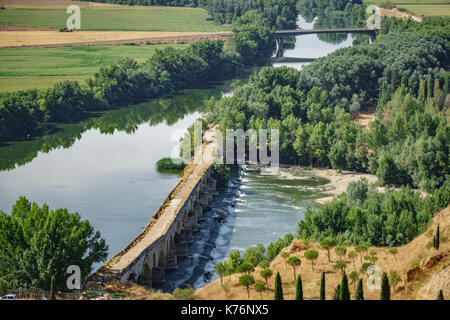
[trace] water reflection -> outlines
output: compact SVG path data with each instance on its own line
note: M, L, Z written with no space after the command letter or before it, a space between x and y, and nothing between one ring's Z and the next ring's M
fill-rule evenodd
M177 148L179 141L171 136L175 129L182 133L199 117L204 105L204 100L213 96L218 98L225 92L230 92L230 82L207 89L187 90L173 97L105 112L78 124L65 124L57 127L61 131L29 141L17 142L0 148L0 165L3 171L0 172L0 210L9 212L15 201L22 195L39 204L47 203L52 208L67 208L73 212L78 211L84 219L88 219L94 227L100 231L109 245L110 256L119 251L136 236L147 223L152 215L178 181L177 175L158 172L155 167L156 160L171 155L172 150Z

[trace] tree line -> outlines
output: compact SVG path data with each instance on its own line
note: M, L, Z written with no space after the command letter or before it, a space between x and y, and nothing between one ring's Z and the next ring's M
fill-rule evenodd
M377 192L369 187L367 181L361 180L349 184L346 192L317 209L309 208L305 211L305 218L299 222L296 233L297 237L314 241L321 241L327 238L334 238L338 242L343 243L348 242L356 245L365 243L376 246L398 246L406 244L425 231L431 218L450 203L450 182L448 181L439 189L432 194L421 198L420 193L405 187L397 191L388 189L384 192Z
M192 43L187 49L177 49L170 47L156 51L144 64L138 64L133 58L126 58L109 67L101 68L85 85L74 81L66 81L58 83L51 88L43 90L30 90L0 94L0 140L21 139L39 134L42 128L51 123L58 122L69 122L78 121L86 117L92 111L109 109L132 104L150 99L172 94L179 90L189 88L197 88L203 86L208 82L233 77L242 65L240 57L233 51L224 49L224 43L220 41L207 41Z
M250 77L248 84L235 90L233 96L207 102L209 111L206 116L208 122L216 121L225 135L225 129L280 129L280 162L287 164L332 167L336 169L348 169L376 174L385 185L408 185L431 191L443 185L449 174L448 152L450 144L447 114L449 99L448 74L444 70L449 61L450 45L440 37L429 37L408 31L393 31L371 45L363 44L338 50L328 56L318 59L300 71L285 67L264 67ZM353 119L362 108L378 105L378 116L368 129L360 127Z

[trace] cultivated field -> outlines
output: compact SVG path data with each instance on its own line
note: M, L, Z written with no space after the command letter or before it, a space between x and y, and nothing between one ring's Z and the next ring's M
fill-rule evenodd
M28 30L26 31L0 31L0 47L39 46L82 45L88 44L91 45L110 44L116 41L128 41L142 39L155 39L151 41L164 42L174 42L183 40L188 41L193 41L192 37L196 38L201 37L202 39L213 38L216 32L211 33L193 32L144 32L122 31L88 31L60 32L52 30L44 30L32 31ZM145 40L137 41L138 42L146 42Z
M207 20L208 15L205 9L197 8L161 7L105 6L85 6L81 8L81 30L114 31L171 31L194 32L211 32L225 30L228 28L216 25L211 21ZM45 7L19 6L10 7L6 5L6 9L0 10L0 24L7 25L29 26L52 29L59 29L65 27L68 16L65 6L54 7L50 6Z
M405 9L409 12L413 13L417 15L432 16L445 16L450 15L450 4L448 0L390 0L389 2L399 8ZM385 0L366 0L363 2L379 5L388 2Z
M154 45L146 45L134 46L128 45L106 46L86 46L55 48L4 48L0 49L0 92L11 91L35 88L45 88L50 86L56 82L64 80L84 80L93 75L101 67L110 65L125 57L132 57L139 62L143 62L150 57L157 48L165 48L168 44L158 44ZM184 47L186 45L180 44L171 44L178 48Z
M445 4L447 5L442 4L444 5L400 5L397 7L403 8L409 11L419 15L430 16L449 16L450 14L450 4Z

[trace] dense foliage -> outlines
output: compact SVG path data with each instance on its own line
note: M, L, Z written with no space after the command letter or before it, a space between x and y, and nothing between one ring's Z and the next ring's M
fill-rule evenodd
M78 213L69 213L67 209L50 210L46 204L40 207L35 203L30 203L26 198L21 197L12 208L11 214L7 214L0 211L0 278L7 282L11 288L35 289L49 290L52 277L55 277L55 288L59 290L66 290L67 266L76 265L80 267L82 281L90 274L93 263L105 261L107 254L108 248L101 236L99 231L95 231L87 220L82 220Z
M382 16L380 34L386 34L390 31L404 29L412 30L420 34L430 36L438 36L450 42L450 17L423 17L421 22L417 22L411 19L399 19L392 17Z
M231 24L248 11L253 10L261 14L264 18L268 20L270 26L273 26L277 28L295 28L298 12L295 0L208 0L206 8L207 8L209 14L217 24Z
M127 105L173 93L183 88L194 88L203 86L210 81L228 78L235 75L240 65L240 60L234 52L224 50L222 41L202 41L191 44L187 49L177 49L170 47L155 52L146 62L141 65L131 58L122 59L117 64L110 67L100 69L95 75L93 79L89 79L86 85L81 85L77 82L67 81L57 84L52 88L39 91L33 90L0 94L0 140L18 139L37 134L42 126L51 122L62 122L75 121L85 117L87 112Z
M407 185L432 190L442 185L449 173L448 152L450 144L449 128L446 120L448 109L448 75L443 69L449 62L450 47L442 38L422 36L412 32L400 31L388 34L373 44L341 49L306 66L300 71L284 67L277 68L265 67L250 77L248 85L235 89L233 96L209 103L207 121L217 121L221 130L243 128L241 129L277 128L280 132L280 159L281 163L324 166L376 173L385 184ZM361 128L355 121L351 121L361 108L374 106L378 103L379 116L370 129ZM419 89L423 88L424 80L429 78L425 96Z
M180 171L184 169L186 165L181 159L163 158L159 160L158 160L156 165L158 170L169 170Z
M370 189L367 193L354 193L352 197L348 194L349 190L330 202L324 204L318 209L308 208L305 213L305 219L299 222L296 236L314 241L320 241L328 236L334 238L341 242L349 242L353 244L367 243L377 246L399 246L407 243L425 230L431 218L442 208L446 207L450 202L450 184L448 180L442 187L424 198L417 192L407 188L395 191L390 189L382 194ZM358 183L368 185L365 180Z
M152 6L167 6L190 7L202 7L206 5L207 0L79 0L81 1L85 1L102 3L106 3L126 5L131 5Z

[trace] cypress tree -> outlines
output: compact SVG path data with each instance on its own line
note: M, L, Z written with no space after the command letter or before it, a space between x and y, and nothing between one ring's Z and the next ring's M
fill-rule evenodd
M438 300L444 300L443 292L442 288L439 292L437 299Z
M302 280L300 274L297 278L296 289L296 296L295 300L303 300L303 295L302 284Z
M335 289L333 297L333 300L339 300L340 296L340 284L338 284Z
M380 300L390 300L390 287L388 278L386 272L383 272L381 283L381 289L380 296Z
M284 300L283 297L282 285L281 278L279 273L278 271L275 280L275 295L274 299L277 300Z
M357 286L355 295L354 299L357 300L364 300L363 288L363 284L362 279L359 279Z
M348 279L346 274L344 270L344 272L342 276L341 283L340 287L339 300L350 300L350 293L348 285Z
M55 295L55 277L54 274L51 278L50 287L49 300L56 300Z
M326 300L326 296L325 281L325 272L322 272L320 286L320 300Z
M440 233L439 224L438 224L436 232L436 247L435 245L436 250L439 250L440 244Z

